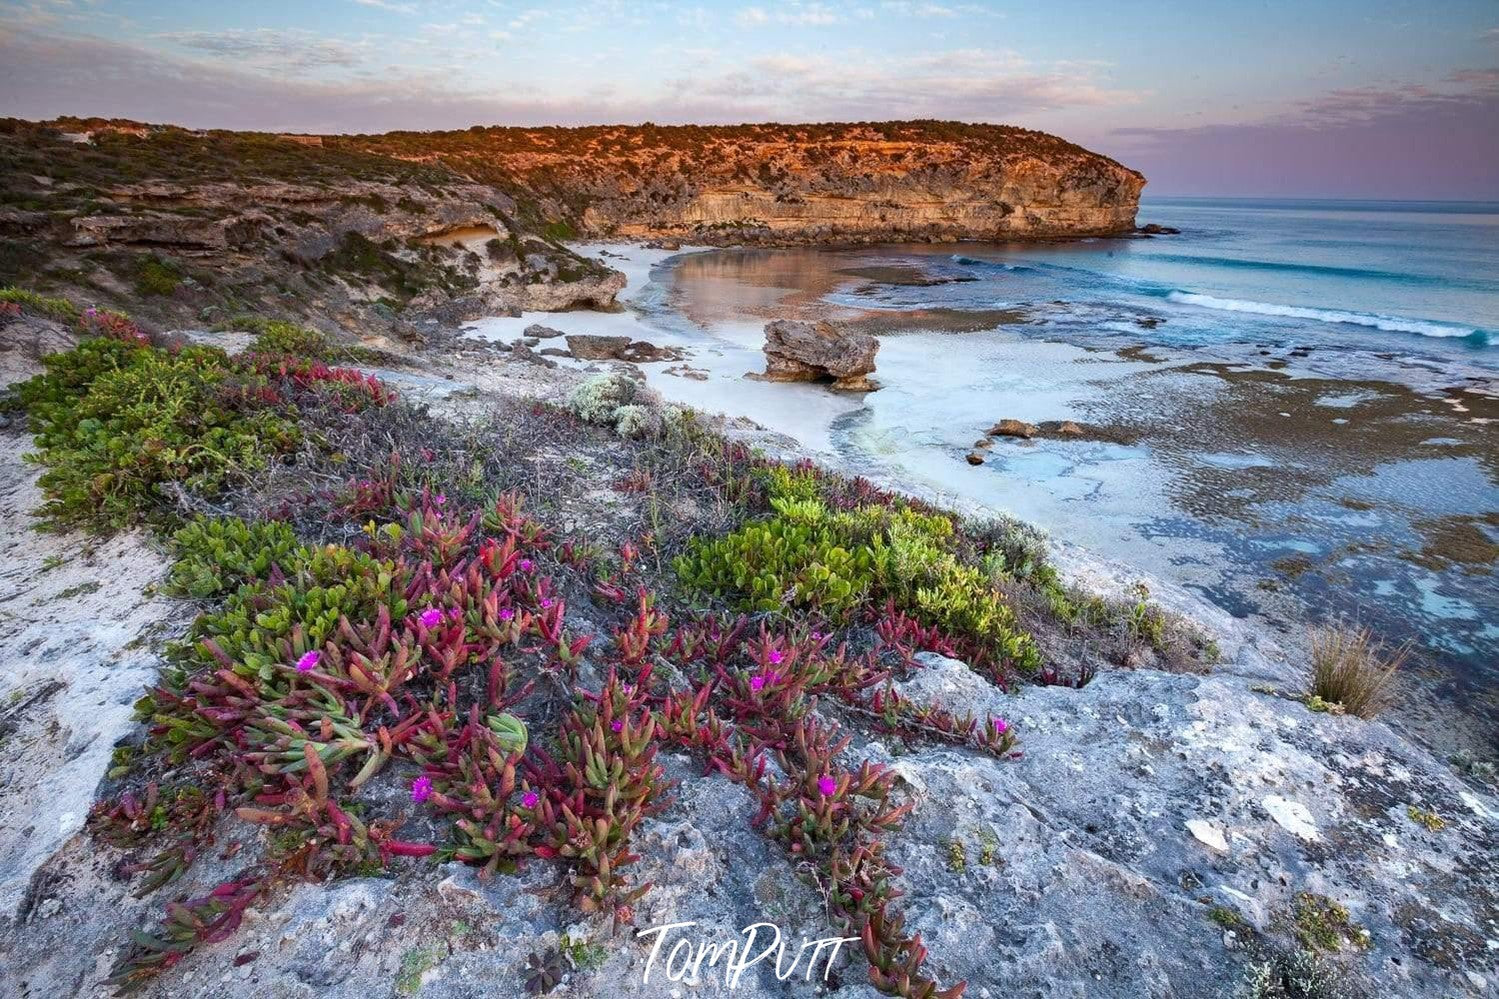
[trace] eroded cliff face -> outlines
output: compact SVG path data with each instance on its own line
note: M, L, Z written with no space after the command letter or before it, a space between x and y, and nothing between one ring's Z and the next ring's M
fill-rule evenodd
M711 242L792 242L1035 238L1117 234L1132 231L1144 176L1118 163L1051 135L1011 127L931 122L796 126L657 127L653 126L569 129L481 129L419 136L403 133L353 139L361 148L397 156L435 157L472 175L504 175L584 235L680 238Z

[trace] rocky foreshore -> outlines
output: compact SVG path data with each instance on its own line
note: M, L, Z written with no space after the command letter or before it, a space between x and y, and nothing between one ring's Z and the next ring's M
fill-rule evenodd
M1155 599L1195 616L1217 642L1220 660L1207 674L1108 669L1081 688L1025 686L1005 694L959 659L927 655L897 690L914 704L1009 719L1021 752L1009 758L861 735L851 753L893 770L897 797L914 811L890 842L908 924L929 950L927 972L976 996L1479 996L1492 994L1499 974L1499 796L1380 723L1307 710L1302 669L1241 624L1155 582ZM749 823L755 806L740 784L702 772L685 754L666 753L667 774L682 781L675 803L636 833L637 878L654 886L635 907L633 927L614 932L569 908L561 870L541 861L482 882L461 863L321 884L294 884L252 905L233 937L198 949L139 993L315 996L520 994L539 955L571 954L558 971L570 996L873 996L858 959L839 961L825 984L778 980L771 960L750 965L732 986L718 966L685 983L639 933L663 925L693 944L740 939L749 925L769 922L794 941L833 935L819 899L789 860ZM160 902L133 898L117 872L121 857L82 828L140 687L160 663L157 650L186 623L179 603L138 594L163 578L168 564L140 534L97 547L78 534L31 535L26 524L41 495L20 455L31 443L13 428L0 463L7 548L0 653L17 667L4 679L5 854L0 866L0 972L16 995L97 994L126 934L155 920ZM406 353L399 369L371 372L441 414L478 413L515 397L567 400L589 372L541 368L509 355L442 352ZM1134 579L1116 567L1061 550L1060 566L1082 584L1116 592ZM238 859L214 849L171 892L197 894L237 871ZM795 446L729 423L723 430L795 458ZM556 460L589 463L600 457L583 447ZM67 338L35 335L26 342L61 347Z

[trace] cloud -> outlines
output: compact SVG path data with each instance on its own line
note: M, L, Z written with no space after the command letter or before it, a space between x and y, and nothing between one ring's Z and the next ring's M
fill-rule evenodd
M1099 84L1089 66L1037 67L1010 51L971 49L892 59L860 58L846 53L835 56L772 56L753 60L743 68L713 77L676 80L677 91L719 98L728 106L763 109L764 113L783 120L920 118L929 117L991 122L1019 114L1082 107L1123 106L1138 101L1139 94Z
M163 33L156 37L180 47L218 57L240 60L253 66L286 71L300 71L330 66L351 67L360 64L364 53L361 46L332 39L320 38L305 32L267 29L229 29L218 31L183 31Z
M353 0L354 3L364 6L381 9L404 14L412 14L416 12L416 8L414 4L399 3L388 0Z
M1347 197L1388 198L1413 197L1499 199L1499 128L1499 69L1464 69L1437 83L1341 89L1294 103L1256 122L1169 128L1122 128L1114 130L1105 150L1142 169L1162 193L1228 193L1277 195L1317 193Z
M820 3L793 3L771 10L757 6L742 9L735 14L735 22L742 27L758 27L770 25L815 26L826 26L838 23L843 20L842 16L830 8Z

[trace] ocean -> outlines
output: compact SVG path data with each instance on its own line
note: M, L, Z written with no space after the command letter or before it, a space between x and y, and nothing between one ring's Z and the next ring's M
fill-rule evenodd
M1499 204L1153 198L1142 203L1139 220L1179 228L1180 235L1048 243L859 246L850 248L729 249L640 256L639 248L596 247L609 263L632 271L627 314L601 317L578 313L485 321L475 334L509 339L531 320L577 332L619 332L688 349L687 364L643 365L650 382L668 398L752 419L860 467L1012 513L1099 554L1184 586L1226 610L1298 638L1309 622L1336 619L1366 624L1391 643L1410 641L1431 687L1496 717L1499 695L1499 399ZM761 327L772 318L830 318L880 336L876 393L845 397L819 386L760 383L743 377L763 367ZM977 467L966 459L991 424L1002 418L1081 421L1098 431L1085 440L995 440Z

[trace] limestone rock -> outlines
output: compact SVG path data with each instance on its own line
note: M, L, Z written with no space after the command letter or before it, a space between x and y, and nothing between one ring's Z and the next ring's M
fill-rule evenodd
M867 376L875 370L875 357L879 348L879 340L868 334L846 331L831 323L776 320L765 326L766 342L763 349L767 359L766 379L774 381L808 381L831 378L834 388L852 391L869 391L876 387Z
M1029 439L1036 436L1038 429L1035 425L1020 420L1007 418L1000 421L992 426L987 432L990 436L1002 436Z

